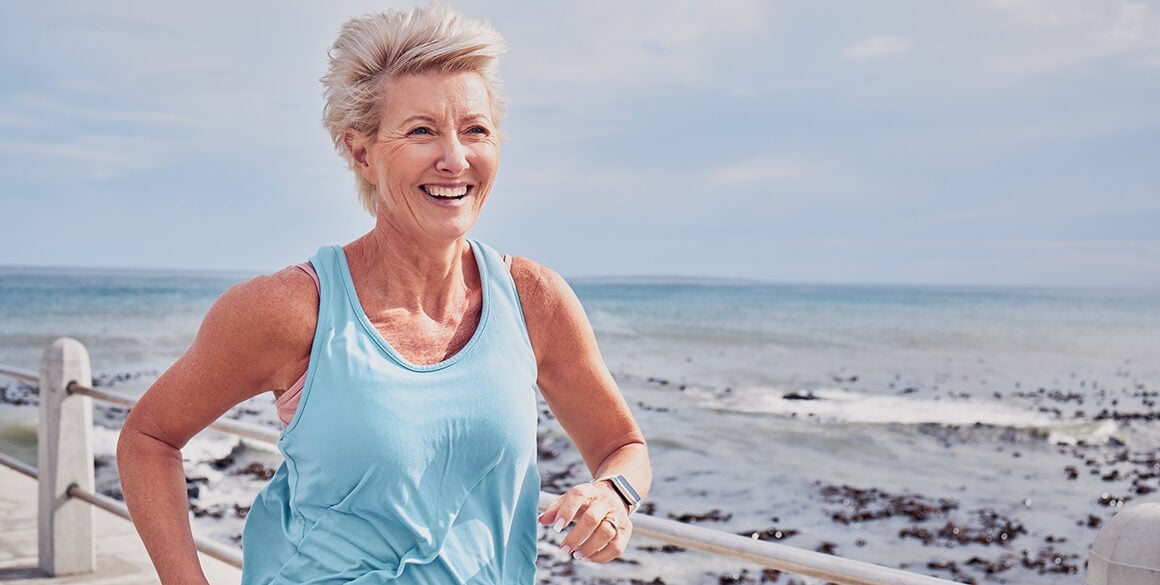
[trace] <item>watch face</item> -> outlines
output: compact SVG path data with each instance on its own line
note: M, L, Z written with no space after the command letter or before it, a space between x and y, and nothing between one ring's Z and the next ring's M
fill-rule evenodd
M614 483L618 489L630 502L634 506L639 503L641 499L639 495L623 475L617 475L612 478Z
M612 485L628 506L628 511L630 514L636 510L640 503L641 499L639 495L623 475L617 475L609 478Z

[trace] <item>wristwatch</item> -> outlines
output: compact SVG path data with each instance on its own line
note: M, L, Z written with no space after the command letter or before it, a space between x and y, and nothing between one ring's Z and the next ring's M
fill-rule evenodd
M628 513L631 514L640 506L642 499L638 493L622 474L604 476L599 478L593 479L591 483L596 483L607 480L618 494L624 501L628 507Z

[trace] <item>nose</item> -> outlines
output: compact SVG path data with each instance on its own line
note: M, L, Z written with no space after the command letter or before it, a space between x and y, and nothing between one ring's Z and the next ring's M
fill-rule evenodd
M470 166L468 159L468 147L461 141L457 135L451 135L441 141L441 150L435 167L438 171L453 175L457 175L467 170Z

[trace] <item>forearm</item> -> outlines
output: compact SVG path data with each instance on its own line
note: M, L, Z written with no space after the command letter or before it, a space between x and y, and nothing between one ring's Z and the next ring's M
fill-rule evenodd
M150 556L162 583L166 585L207 584L193 540L188 511L188 497L180 450L133 428L125 428L119 438L117 457L123 494L135 526Z

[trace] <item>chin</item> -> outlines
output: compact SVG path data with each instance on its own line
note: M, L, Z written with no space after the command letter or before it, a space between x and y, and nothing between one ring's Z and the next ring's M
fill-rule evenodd
M452 242L465 238L474 224L474 221L467 224L457 224L438 226L439 227L432 226L427 233L441 240Z

